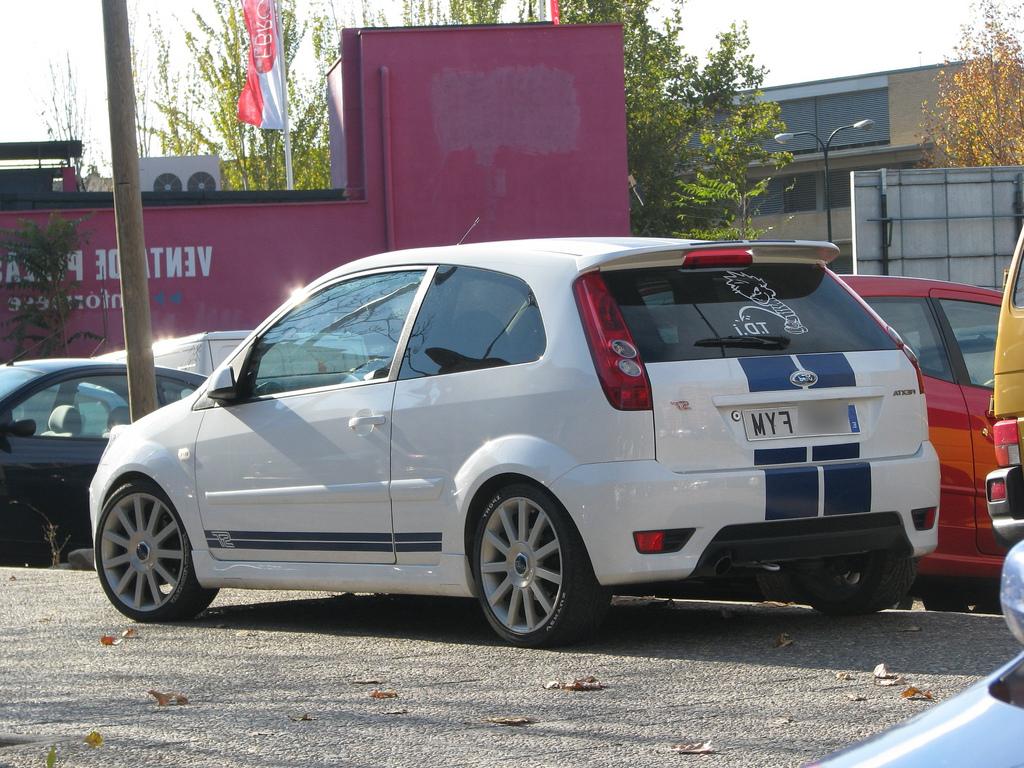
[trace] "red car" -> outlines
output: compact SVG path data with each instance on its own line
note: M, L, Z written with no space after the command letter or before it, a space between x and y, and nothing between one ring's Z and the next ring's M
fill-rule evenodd
M996 466L991 432L994 419L990 412L995 341L1001 295L999 291L951 282L901 277L845 276L841 277L899 334L918 356L924 376L931 440L942 462L938 549L919 563L917 580L912 591L931 610L970 610L999 613L998 584L1006 550L995 541L986 505L985 476Z

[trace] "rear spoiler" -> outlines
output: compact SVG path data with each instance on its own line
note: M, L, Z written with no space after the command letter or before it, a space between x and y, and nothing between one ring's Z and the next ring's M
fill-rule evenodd
M834 244L821 241L773 240L755 240L751 241L726 241L694 242L683 245L663 246L641 251L634 250L620 255L613 255L599 265L599 269L607 270L688 265L694 267L705 266L736 267L756 263L813 263L825 265L833 261L839 254L839 248Z

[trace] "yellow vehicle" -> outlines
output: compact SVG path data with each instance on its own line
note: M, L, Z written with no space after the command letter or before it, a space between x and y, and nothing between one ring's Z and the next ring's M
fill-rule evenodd
M993 427L993 439L998 467L986 477L987 504L996 538L1007 547L1024 538L1024 473L1021 466L1021 439L1024 434L1024 333L1024 230L1016 247L1006 283L1000 312L994 362L993 410L998 420Z

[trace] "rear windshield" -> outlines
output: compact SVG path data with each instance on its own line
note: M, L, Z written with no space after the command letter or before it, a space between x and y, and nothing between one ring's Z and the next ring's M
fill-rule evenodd
M605 272L604 276L645 362L658 362L767 355L895 349L895 342L846 290L820 266L801 264L763 264L740 268L706 269L657 268Z

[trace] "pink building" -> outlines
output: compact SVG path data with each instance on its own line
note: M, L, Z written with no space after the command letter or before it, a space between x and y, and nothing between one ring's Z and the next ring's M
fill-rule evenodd
M143 194L154 336L163 337L209 330L253 327L298 287L338 264L369 254L400 248L538 236L627 235L629 230L622 39L620 26L505 25L489 27L361 29L343 32L341 61L329 75L333 182L346 193L264 193L272 202L247 202L262 196L220 192L180 196L172 206L153 193ZM57 194L8 196L0 201L0 229L14 226L19 217L44 221L54 207L75 218L85 215L86 247L69 258L69 270L83 299L76 326L107 338L97 351L122 346L120 300L113 212L108 196ZM4 259L0 289L9 313L18 308L7 285L19 278L16 267ZM88 355L98 344L82 341L75 351ZM9 358L10 344L0 343L0 354Z

